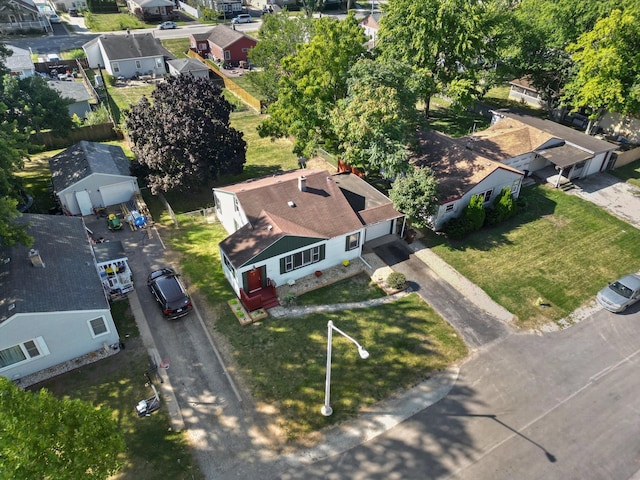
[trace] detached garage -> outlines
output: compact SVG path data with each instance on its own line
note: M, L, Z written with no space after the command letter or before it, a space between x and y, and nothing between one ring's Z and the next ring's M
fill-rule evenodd
M116 146L86 141L82 141L49 159L54 193L58 199L65 214L72 215L87 215L92 214L94 208L106 207L129 201L135 193L140 193L136 178L130 175L129 162L121 148Z

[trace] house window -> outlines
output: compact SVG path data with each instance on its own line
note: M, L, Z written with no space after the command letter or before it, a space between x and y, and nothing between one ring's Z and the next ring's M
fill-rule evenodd
M454 207L455 204L451 203L453 204L450 204L445 207L445 211L448 212L449 212L453 211Z
M225 50L224 52L224 56L225 60L230 60L231 58L231 54L229 50Z
M163 60L160 58L156 58L156 68L160 69L161 68L163 67Z
M249 49L247 48L242 48L242 52L244 53L248 53Z
M484 203L490 202L493 191L493 189L488 190L488 191L478 194L478 197L482 198Z
M359 232L346 236L346 245L345 249L346 251L353 250L359 247L360 232Z
M140 59L135 61L135 66L138 70L142 68Z
M11 23L17 23L17 19L16 19L15 15L9 15L10 24Z
M225 265L229 270L234 277L235 275L235 269L226 255L223 254L223 260Z
M238 212L240 210L238 198L234 196L234 211Z
M304 267L311 264L319 262L325 258L325 245L319 245L306 250L282 257L280 262L281 264L281 274Z
M26 341L23 343L7 348L0 351L0 369L1 369L27 361L28 361L49 353L42 337L38 337L38 338Z
M115 62L113 63L112 64L112 71L115 73L119 73L120 71L119 67L119 63Z
M99 318L93 319L88 322L92 332L93 338L104 334L109 333L104 317L97 317Z

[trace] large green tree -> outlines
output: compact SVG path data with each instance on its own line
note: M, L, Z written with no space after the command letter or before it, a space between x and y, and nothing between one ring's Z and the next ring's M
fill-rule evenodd
M425 227L429 225L429 219L435 212L438 206L438 183L431 169L426 167L410 169L407 174L397 177L392 186L390 193L390 197L396 209L410 216L415 224L420 227Z
M58 92L49 86L43 77L37 76L22 78L14 76L7 76L4 81L4 92L3 99L7 106L6 114L9 121L15 121L18 129L27 134L34 132L38 133L43 130L50 130L57 136L66 138L73 127L73 123L69 114L68 105L72 103L71 99L62 98Z
M438 0L395 0L384 5L385 15L381 18L377 44L377 49L387 61L399 60L412 66L417 74L420 99L424 102L424 113L428 116L431 97L440 92L446 93L448 88L455 82L455 92L460 101L480 94L481 71L494 69L498 51L503 45L505 7L500 1ZM461 92L464 87L467 93Z
M349 76L347 97L339 101L333 113L332 121L335 134L339 139L339 152L347 163L358 168L367 175L380 173L387 178L392 178L408 169L409 165L407 161L409 145L415 136L417 122L416 95L407 79L411 74L411 70L408 66L397 63L393 65L384 62L367 59L361 59L350 69Z
M615 10L608 16L599 20L592 30L581 35L576 42L568 47L575 65L575 75L565 87L565 98L571 105L592 108L592 121L605 111L617 112L624 115L640 113L640 7L637 2L630 2L624 10Z
M97 409L89 403L78 400L58 399L45 390L35 393L22 390L6 378L0 376L0 478L17 480L38 479L64 480L93 479L103 480L117 471L119 467L118 456L125 448L122 431L112 417L111 412L105 409Z
M306 17L291 17L285 9L280 12L264 16L259 33L260 40L256 46L249 51L249 58L252 64L260 68L249 72L247 79L258 89L266 102L271 103L277 99L279 82L284 72L282 66L283 59L289 56L295 56L300 45L304 44L311 35L313 24L311 20Z
M128 111L125 126L137 157L134 166L136 172L145 176L152 192L175 190L187 190L204 186L221 175L241 173L246 161L246 143L242 137L242 133L230 126L230 114L233 107L224 97L220 88L209 79L180 76L170 78L155 89L151 95L152 101L144 97Z
M308 43L299 46L297 54L285 58L282 62L283 75L278 85L278 98L268 109L269 117L259 126L258 131L261 137L282 137L291 135L295 138L294 153L311 156L321 141L327 142L331 147L337 143L330 119L331 113L337 102L347 95L347 81L349 68L365 54L365 36L354 15L350 13L343 21L326 17L316 20L313 36Z

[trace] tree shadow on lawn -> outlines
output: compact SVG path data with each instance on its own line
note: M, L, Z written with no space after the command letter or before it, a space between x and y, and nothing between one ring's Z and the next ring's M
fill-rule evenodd
M451 240L443 236L430 235L428 239L431 246L446 244L452 250L464 251L468 248L483 251L488 251L500 246L513 244L506 236L511 232L529 223L534 222L545 216L553 214L558 204L544 193L547 187L536 185L523 189L520 196L518 210L516 216L492 227L484 227L461 240Z

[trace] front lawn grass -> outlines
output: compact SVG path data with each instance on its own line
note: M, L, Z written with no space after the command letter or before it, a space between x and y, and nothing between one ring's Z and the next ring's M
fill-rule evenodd
M386 296L386 293L365 273L361 273L355 276L339 281L316 290L310 291L295 298L295 305L317 305L365 301Z
M190 44L189 38L177 38L175 39L166 39L161 41L162 45L169 51L177 58L189 58L186 52L189 50Z
M268 319L242 328L226 303L235 296L222 272L217 243L228 235L219 223L207 224L192 217L180 216L180 229L171 230L171 248L181 253L181 271L206 301L216 319L207 318L208 329L220 332L230 345L230 349L256 401L277 406L282 417L280 425L291 440L356 415L358 410L385 398L398 389L409 387L463 358L467 353L466 347L453 328L414 293L393 303L376 307L328 314L320 313L296 319ZM333 320L337 326L359 341L372 355L366 361L360 360L356 348L338 335L333 336L332 405L335 413L327 419L318 412L323 403L326 358L327 320ZM314 299L308 303L335 303L375 297L375 293L349 295L349 285L360 284L361 280L352 279L352 283L335 284L312 292Z
M93 32L109 32L117 30L125 30L128 28L132 30L149 28L149 25L139 20L136 16L125 13L101 14L93 14L89 12L85 12L84 15L85 23L88 29Z
M202 476L191 455L184 433L171 430L169 417L164 406L149 417L138 418L134 410L135 405L141 400L152 396L153 392L146 384L144 373L148 368L148 357L139 335L128 301L122 300L112 303L112 315L125 344L125 349L111 357L75 370L37 385L33 389L45 388L60 398L81 399L100 407L112 409L114 419L124 434L126 448L120 458L124 465L115 478L125 480L198 479Z
M587 201L553 188L537 185L523 189L521 196L528 206L514 218L495 228L482 230L471 235L461 242L448 242L439 237L427 237L425 241L435 253L484 290L495 300L517 316L520 325L530 327L565 318L574 310L593 300L596 293L609 282L625 274L640 270L640 231ZM538 305L538 298L551 306L543 307Z

